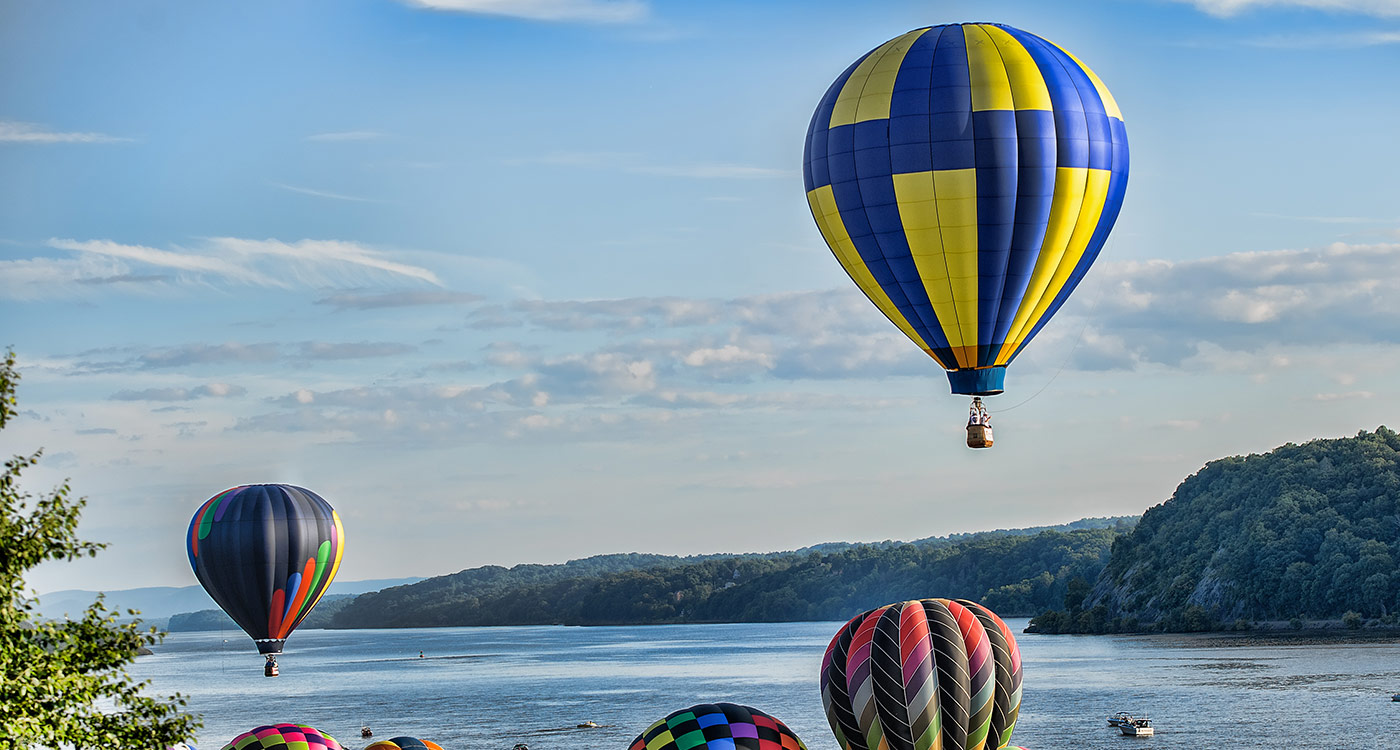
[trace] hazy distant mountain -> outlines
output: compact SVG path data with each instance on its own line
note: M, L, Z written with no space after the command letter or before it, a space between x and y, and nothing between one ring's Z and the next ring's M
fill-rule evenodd
M209 609L217 606L200 585L180 587L149 587L106 591L105 605L124 614L128 608L140 610L142 619L153 620L165 618L175 614ZM90 590L60 590L40 595L37 609L42 617L55 618L65 615L77 616L93 602L99 592ZM326 596L339 595L354 595L420 581L421 577L378 579L355 581L334 581L327 590Z
M942 596L980 599L1007 615L1033 614L1062 599L1070 578L1094 578L1107 562L1112 539L1132 528L1135 517L1088 519L1056 527L1003 530L920 540L871 544L828 543L796 551L680 557L644 554L603 555L556 565L484 566L356 597L330 616L330 628L548 624L574 625L776 621L843 619L865 608L900 599Z

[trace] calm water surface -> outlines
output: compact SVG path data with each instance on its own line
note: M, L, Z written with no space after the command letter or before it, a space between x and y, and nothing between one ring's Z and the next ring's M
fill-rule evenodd
M364 747L358 728L366 722L380 739L404 733L437 741L448 750L507 750L520 741L537 750L621 749L651 722L674 710L702 702L729 701L755 706L783 719L814 750L836 750L821 708L817 673L825 647L842 622L586 628L534 627L334 631L299 631L290 639L279 679L264 679L252 642L240 632L173 634L131 670L159 693L182 692L205 721L199 739L201 750L215 750L237 734L260 723L295 721L325 730L353 749ZM1389 694L1400 690L1400 643L1268 643L1231 636L1054 636L1019 634L1025 665L1025 697L1013 743L1033 748L1177 748L1181 749L1399 747L1400 703L1390 703ZM1105 715L1122 709L1153 718L1158 734L1152 738L1127 738L1106 727ZM597 729L572 729L588 719L605 726ZM1025 620L1008 622L1018 634Z

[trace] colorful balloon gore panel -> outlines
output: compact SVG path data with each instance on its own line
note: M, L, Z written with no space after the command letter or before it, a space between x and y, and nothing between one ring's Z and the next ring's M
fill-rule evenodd
M631 743L629 750L806 750L805 745L783 722L757 709L730 703L696 705L673 713L651 725Z
M259 726L236 737L220 750L343 750L342 746L331 737L311 727L285 723L272 725Z
M887 605L856 616L833 638L824 657L820 677L823 705L835 737L843 750L925 749L938 747L971 750L994 750L1009 744L1021 703L1022 671L1020 653L1010 629L992 611L967 600L927 599Z

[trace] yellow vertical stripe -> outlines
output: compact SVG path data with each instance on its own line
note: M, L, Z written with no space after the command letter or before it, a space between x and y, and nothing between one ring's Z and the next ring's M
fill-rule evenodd
M902 224L915 263L934 311L952 348L959 367L975 367L977 363L977 310L978 258L976 192L976 170L969 168L892 175Z
M832 128L863 121L888 118L893 87L897 73L910 46L929 29L925 28L911 31L880 46L865 58L850 75L836 99L828 127Z
M965 37L965 46L970 76L972 111L1014 110L1011 86L998 49L985 30L976 25L965 25L961 27Z
M826 185L808 192L809 207L822 235L838 260L857 285L876 306L883 313L908 337L946 369L946 365L934 355L930 346L915 330L874 278L855 247L841 219L831 185Z
M1021 43L1001 28L991 25L978 25L994 44L1000 56L999 64L1004 68L1015 110L1053 110L1050 94L1036 63ZM977 107L974 87L974 110Z
M1003 347L995 360L995 364L1005 364L1023 340L1059 294L1082 257L1099 222L1106 201L1111 174L1109 170L1078 168L1058 168L1051 223L1028 288ZM1062 199L1061 183L1066 183Z
M1086 66L1071 53L1058 45L1054 45L1078 65L1091 80L1103 104L1108 116L1123 120L1123 116L1114 98L1102 81L1090 68Z

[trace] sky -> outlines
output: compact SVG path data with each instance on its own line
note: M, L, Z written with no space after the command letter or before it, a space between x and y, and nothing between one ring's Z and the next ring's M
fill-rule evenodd
M877 541L1142 513L1210 459L1400 423L1400 0L1167 0L915 2L576 0L338 0L228 3L0 1L0 341L20 358L19 416L0 435L3 453L45 452L21 486L40 494L66 480L88 502L79 531L111 546L94 560L43 565L27 578L34 591L194 584L182 541L190 516L206 498L234 485L281 481L313 489L338 508L348 537L341 579L438 575L484 564L548 563L615 551L687 554L791 549L827 541ZM825 245L808 211L801 174L803 139L814 107L832 81L861 54L915 27L965 21L1004 22L1061 44L1101 76L1123 110L1134 162L1117 228L1084 284L1009 370L1006 394L992 399L998 445L984 452L962 447L966 398L950 396L944 374L860 295Z

